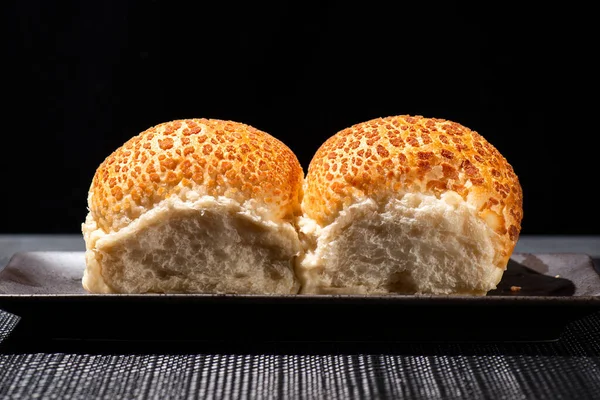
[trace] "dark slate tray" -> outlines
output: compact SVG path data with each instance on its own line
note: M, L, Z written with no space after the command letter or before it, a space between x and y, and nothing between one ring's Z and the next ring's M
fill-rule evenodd
M0 273L0 308L21 317L15 333L27 340L77 340L92 341L229 342L253 343L264 342L487 342L546 341L558 339L568 323L600 310L600 278L590 257L584 254L514 254L498 288L484 297L459 296L403 295L371 296L345 295L229 295L194 294L99 295L85 293L80 284L84 266L83 252L27 252L15 254L9 263ZM522 287L519 291L510 290L512 286Z

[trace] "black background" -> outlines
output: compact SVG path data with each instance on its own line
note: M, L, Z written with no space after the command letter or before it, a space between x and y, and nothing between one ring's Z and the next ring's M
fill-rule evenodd
M101 1L83 2L21 1L3 4L4 51L2 56L4 106L0 139L2 180L0 233L77 233L85 216L87 191L95 170L103 159L130 137L151 126L171 119L197 117L229 119L253 125L281 139L296 152L305 170L314 152L327 137L350 125L376 117L400 114L416 114L453 120L481 133L506 156L519 176L524 190L523 234L600 234L598 205L594 195L598 180L595 140L600 125L597 115L597 43L593 10L559 3L530 9L493 2L407 2L369 2L277 3L190 2L187 6L164 1Z

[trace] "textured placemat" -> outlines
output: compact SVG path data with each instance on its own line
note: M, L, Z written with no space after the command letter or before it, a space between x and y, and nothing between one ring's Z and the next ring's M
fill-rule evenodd
M560 341L551 343L499 344L406 345L399 347L391 345L371 351L345 353L332 344L330 351L313 354L300 351L279 350L263 353L207 352L191 354L82 354L70 353L0 354L0 398L117 399L147 398L166 399L216 398L275 399L421 398L426 399L463 399L467 398L524 399L598 398L600 391L600 314L593 315L570 325ZM16 320L0 312L0 332L5 332Z
M18 322L20 318L12 314L0 310L0 343L2 343L9 335L15 327Z

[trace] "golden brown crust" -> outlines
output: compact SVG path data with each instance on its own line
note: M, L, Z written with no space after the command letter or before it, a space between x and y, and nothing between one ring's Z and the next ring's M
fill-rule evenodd
M356 199L364 197L388 198L396 194L411 191L440 195L446 191L455 191L476 208L479 216L503 238L503 256L507 258L513 249L521 229L522 211L522 189L512 168L498 150L477 133L455 122L418 116L401 115L375 119L352 126L339 132L327 140L319 149L311 161L308 171L303 206L305 214L323 226L332 222L342 210Z
M294 153L283 143L266 133L242 123L211 119L188 119L172 121L155 126L135 136L114 152L98 167L90 188L89 207L95 221L105 232L117 231L162 200L189 190L212 196L226 196L242 203L250 198L260 202L272 212L275 218L291 219L298 214L302 193L303 171Z

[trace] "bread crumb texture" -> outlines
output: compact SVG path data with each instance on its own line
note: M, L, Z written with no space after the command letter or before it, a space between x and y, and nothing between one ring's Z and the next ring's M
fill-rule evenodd
M88 199L89 210L98 227L107 232L115 232L128 225L162 200L175 196L187 201L205 195L216 197L224 196L242 203L252 199L275 220L289 221L299 214L302 191L303 171L295 155L285 144L268 134L248 125L236 122L212 119L185 119L159 124L135 136L111 154L98 168L92 182Z
M369 198L385 201L408 192L417 192L439 196L448 191L454 191L475 208L479 216L499 235L505 239L504 253L507 257L516 243L521 229L522 211L522 189L512 167L496 148L476 132L452 121L418 116L401 115L375 119L352 126L339 132L327 140L319 149L311 161L306 179L303 209L306 216L314 220L322 227L333 222L343 210L360 199Z

